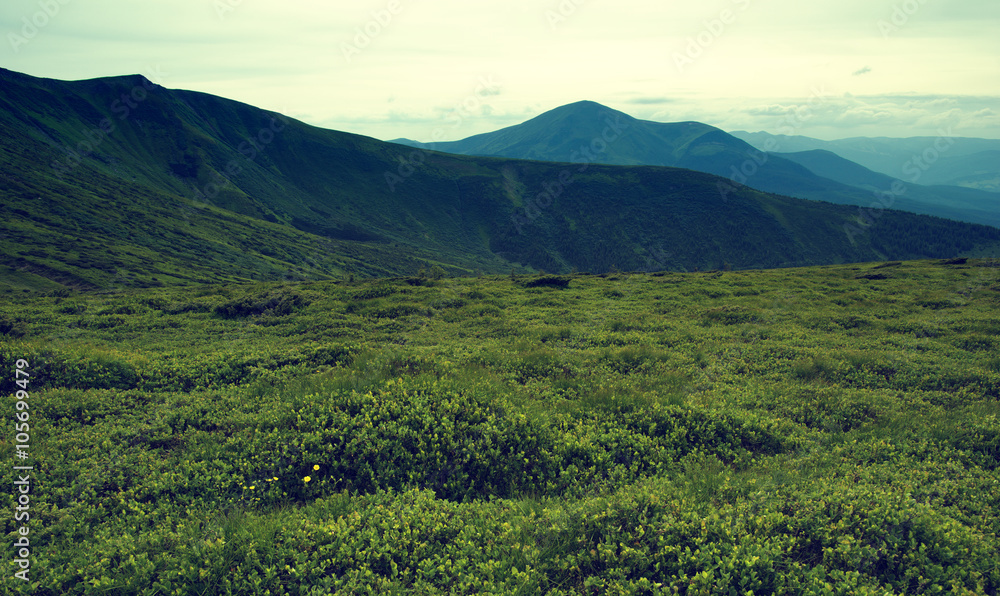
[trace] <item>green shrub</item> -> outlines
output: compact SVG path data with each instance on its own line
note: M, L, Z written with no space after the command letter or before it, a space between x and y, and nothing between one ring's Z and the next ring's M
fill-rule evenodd
M610 369L622 374L627 374L649 369L659 363L668 361L670 357L668 353L664 350L646 345L628 346L618 349L606 349L602 352L599 361Z
M801 361L793 365L792 372L793 376L800 379L809 381L821 379L828 379L834 374L835 368L835 364L825 357L815 357L804 361Z
M740 306L727 305L706 310L703 315L704 319L707 323L719 323L725 325L734 325L739 324L754 323L760 321L760 316L755 310Z
M954 343L957 348L971 352L994 352L997 348L997 342L995 338L976 334L972 334L968 336L956 339Z
M552 275L541 275L539 276L525 281L523 285L528 288L541 287L553 287L563 289L568 288L571 278Z
M499 317L503 316L503 310L492 304L479 304L475 305L467 305L463 311L473 318L492 317Z
M307 300L300 294L291 290L279 289L246 296L221 304L215 308L215 313L225 318L236 318L262 315L281 316L290 314L300 307L308 304Z
M377 307L364 311L368 316L376 318L383 318L394 319L414 315L429 315L431 311L422 304L412 303L399 303L381 307Z
M353 300L367 300L391 296L397 292L396 288L389 285L370 285L354 293L352 297Z
M27 331L24 321L18 319L5 314L0 313L0 335L3 335L14 338L23 337Z
M199 313L210 312L214 309L211 305L203 302L191 301L185 301L171 304L162 309L165 313L173 315L189 313Z
M465 299L457 297L452 297L450 298L443 298L431 302L430 306L436 309L453 309L460 308L466 305L467 303Z
M9 301L0 317L25 333L0 336L0 367L7 371L8 399L0 400L0 419L16 420L17 360L28 361L32 465L32 583L5 583L11 594L402 594L496 593L549 594L997 594L1000 590L1000 488L996 481L1000 451L1000 358L996 358L997 298L985 290L969 291L975 270L910 263L877 269L893 276L877 282L852 279L872 265L698 275L675 273L632 284L625 300L606 300L617 286L607 278L575 276L571 293L495 279L452 279L432 287L409 287L404 280L259 286L218 286ZM917 302L956 296L963 306L945 312L921 308ZM0 467L0 483L17 487L14 466ZM18 534L19 524L9 515L0 524L8 537ZM728 304L711 310L703 302L713 293ZM216 306L240 316L208 316ZM10 539L2 555L15 559Z

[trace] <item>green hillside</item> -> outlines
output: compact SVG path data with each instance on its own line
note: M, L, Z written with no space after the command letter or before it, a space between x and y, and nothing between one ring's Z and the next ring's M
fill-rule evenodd
M465 155L484 155L559 162L590 162L619 165L649 165L678 167L715 174L760 190L801 198L869 207L876 192L887 193L893 186L894 178L869 172L859 165L834 155L773 153L790 137L758 135L733 135L699 122L663 123L641 120L591 101L582 101L556 108L520 124L456 141L428 145L404 139L397 140L405 144ZM930 187L912 184L892 200L893 209L1000 227L996 194L977 189L944 186ZM995 176L984 165L989 152L957 157L961 150L955 150L949 158L965 160L959 168L954 161L937 164L928 170L940 175L949 171L975 173L985 180ZM905 145L918 154L933 144L934 139L913 139ZM973 139L959 139L960 146L982 148L990 144ZM895 162L895 176L903 176L898 167L915 155L911 153ZM754 149L747 141L754 142L761 150ZM929 175L921 183L930 183Z
M747 143L717 128L698 122L663 123L640 120L592 101L582 101L556 108L520 124L458 141L438 143L426 147L446 152L467 155L481 155L558 162L588 162L615 165L644 165L677 167L709 173L743 182L756 189L809 199L843 203L862 197L857 189L816 175L798 164L778 156L769 156L755 150Z
M8 291L130 287L220 282L403 276L438 267L450 275L540 270L565 273L573 271L734 269L989 254L1000 244L1000 230L881 210L869 211L760 193L707 174L674 168L558 164L453 155L417 150L361 136L316 128L248 105L200 93L165 89L137 76L70 82L39 79L4 70L0 72L0 286Z
M27 519L3 516L4 594L200 595L437 594L838 594L1000 594L1000 418L1000 280L997 261L958 259L733 272L429 278L196 285L98 293L70 291L7 302L0 309L0 360L7 375L0 415L13 427L16 413L29 428L5 434L0 457L34 467L27 473L2 466L0 506L14 513L16 486L28 486ZM17 566L19 547L31 551L27 571Z

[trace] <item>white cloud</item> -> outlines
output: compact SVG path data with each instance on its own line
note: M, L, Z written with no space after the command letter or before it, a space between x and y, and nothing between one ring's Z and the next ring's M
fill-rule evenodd
M1000 120L994 110L986 106L998 104L996 98L988 97L882 96L863 96L843 95L826 98L812 105L808 117L797 123L795 134L830 139L858 136L935 136L941 127L952 127L956 135L994 138L1000 138ZM765 105L738 110L721 126L729 130L739 129L738 122L750 123L744 129L776 132L782 117L793 112L786 106Z
M214 93L270 109L283 109L311 123L384 138L428 136L452 107L475 92L478 78L489 75L503 82L502 91L492 92L449 133L453 139L515 123L562 104L588 98L645 118L702 121L731 129L765 128L810 101L811 87L823 86L836 98L824 102L800 129L827 136L924 134L939 122L955 122L977 136L1000 137L995 114L978 114L1000 98L998 23L1000 4L992 0L927 1L886 39L879 31L878 20L890 19L900 0L852 0L807 4L786 0L711 0L701 3L592 0L436 0L365 0L349 3L302 0L286 3L251 0L70 0L15 52L8 39L40 10L37 0L7 0L0 5L5 67L37 76L74 79L142 72L158 64L169 75L163 85ZM694 62L679 72L673 57L694 40L698 44ZM565 19L551 26L549 10ZM344 44L359 50L347 59ZM219 15L218 6L236 5Z

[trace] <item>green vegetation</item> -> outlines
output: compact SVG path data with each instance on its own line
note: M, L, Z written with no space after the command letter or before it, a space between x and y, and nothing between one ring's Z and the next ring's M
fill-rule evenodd
M32 563L29 582L4 578L5 594L545 594L997 594L1000 590L1000 357L1000 278L996 262L970 259L707 273L512 275L453 278L429 269L423 276L352 282L326 280L149 288L98 293L62 290L7 299L0 311L0 355L11 395L17 358L30 362ZM0 466L0 506L12 512L14 470ZM2 555L11 570L18 523L5 516ZM12 425L14 399L3 399L0 417ZM8 431L0 455L11 463L15 446Z
M865 209L762 193L709 174L671 167L635 167L548 163L434 153L315 127L243 104L205 94L156 87L138 76L68 82L39 79L0 69L0 247L0 292L141 287L408 276L435 279L484 273L589 272L771 268L871 261L992 255L1000 245L1000 229L893 211L869 210L871 195L865 192ZM678 143L694 134L707 148L718 147L710 127L699 125L677 137ZM725 173L746 159L741 152L708 155ZM122 96L136 92L145 98L125 115L112 108ZM632 137L626 128L621 139L624 148ZM702 167L682 160L670 165ZM753 183L767 178L762 170Z

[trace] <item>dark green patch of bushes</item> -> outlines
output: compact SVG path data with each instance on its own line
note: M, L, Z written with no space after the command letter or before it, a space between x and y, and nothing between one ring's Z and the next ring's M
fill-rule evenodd
M568 288L571 278L552 275L543 275L525 281L523 285L528 288L543 287L553 287L563 289Z
M28 330L23 320L1 313L0 313L0 335L16 338L24 336Z
M417 303L398 303L370 309L363 312L367 315L376 318L383 318L394 319L414 315L427 315L431 312L428 307Z
M227 302L218 306L214 310L217 315L227 318L236 318L262 315L279 316L289 315L299 308L308 304L308 300L301 294L292 290L287 290L278 289L245 296Z
M353 300L367 300L391 296L397 292L396 288L389 285L370 285L354 293L352 297Z

